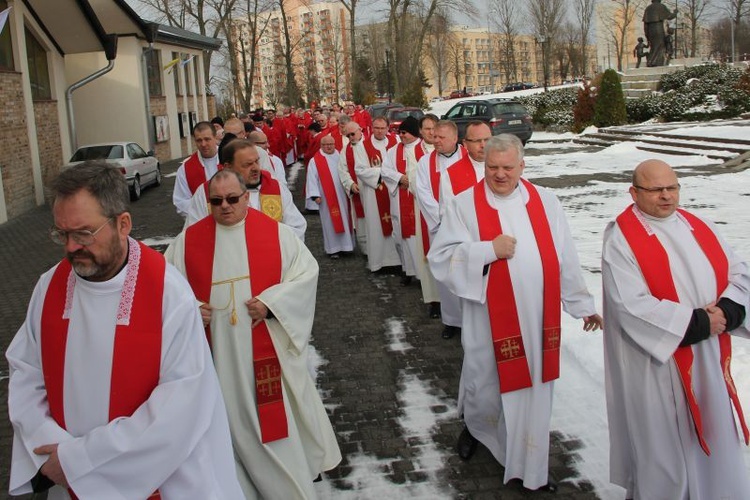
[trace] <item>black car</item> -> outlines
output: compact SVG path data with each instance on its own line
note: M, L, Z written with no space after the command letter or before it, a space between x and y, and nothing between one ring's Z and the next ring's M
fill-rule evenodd
M531 83L518 82L514 83L509 83L504 87L503 92L515 91L536 88L537 86Z
M377 103L367 107L367 111L371 116L372 120L377 117L385 116L388 110L396 108L402 108L405 106L399 103L394 102L392 103Z
M457 124L459 140L463 139L466 130L466 126L469 122L478 120L487 123L491 130L493 135L498 135L502 133L510 133L516 135L525 145L532 135L533 129L532 118L524 106L517 101L506 99L494 98L483 100L470 100L462 101L453 106L442 118L452 121Z

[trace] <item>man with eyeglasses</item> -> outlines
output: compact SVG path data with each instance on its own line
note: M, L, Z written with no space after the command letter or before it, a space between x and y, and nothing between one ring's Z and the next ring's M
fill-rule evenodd
M334 432L307 366L308 348L314 315L319 267L311 253L289 228L249 207L249 195L242 177L228 168L214 175L209 184L211 215L191 226L176 238L168 259L186 276L198 301L226 404L235 455L235 466L244 495L233 498L316 498L313 481L320 473L336 466L341 459Z
M340 160L340 154L336 151L334 138L328 134L321 139L321 150L315 154L308 165L306 183L306 196L319 206L319 211L323 235L324 249L331 259L338 259L341 252L352 252L354 248L354 239L352 223L348 208L349 202L345 191L339 177L338 165Z
M359 243L366 245L367 267L373 273L385 267L400 266L400 261L393 236L393 227L390 197L381 175L381 168L387 145L396 145L396 139L386 139L387 122L383 120L376 120L381 140L373 140L364 136L360 125L354 121L349 122L344 130L349 143L344 149L341 160L340 177L345 188L351 194L358 193L361 201L361 212L355 205Z
M277 156L273 154L269 151L269 144L268 139L265 133L259 130L255 130L248 135L248 139L256 145L256 147L267 153L269 158L269 162L272 168L270 170L274 178L285 185L287 185L286 173L283 161Z
M750 478L744 462L740 439L747 444L749 435L730 370L731 336L750 338L746 316L750 298L750 273L746 262L722 239L713 223L680 207L680 186L674 170L662 160L650 159L637 165L629 191L633 201L605 230L602 256L602 273L605 321L605 375L610 438L610 480L626 489L628 498L746 498L750 489Z
M49 236L64 249L65 258L41 277L32 296L27 317L6 352L10 370L8 393L9 416L15 430L9 492L14 495L49 491L49 498L67 498L66 492L79 498L152 498L156 491L165 499L200 498L238 499L242 493L234 467L227 415L195 300L185 279L159 253L132 239L128 186L120 172L103 161L89 161L61 173L50 185L54 223Z
M423 248L425 256L429 251L430 243L434 238L440 226L441 216L441 205L446 201L441 199L441 179L448 168L463 158L468 154L463 146L458 145L458 133L455 123L447 120L441 120L435 125L433 136L435 149L428 155L421 156L417 170L416 185L416 194L420 211L420 221L422 233L428 235L428 241L423 236ZM461 307L459 299L444 286L438 282L437 287L439 302L439 314L435 300L431 302L430 317L440 316L445 326L441 334L443 339L450 339L461 332Z
M292 195L285 183L278 182L268 170L262 168L258 152L260 148L252 141L245 139L234 139L224 149L222 153L225 162L222 168L231 170L239 174L244 180L249 193L249 206L290 227L299 238L304 241L306 229L306 221L294 203ZM201 189L197 190L192 199L185 223L185 228L209 215L208 184L206 183Z
M218 146L216 138L216 130L209 121L197 122L193 129L192 134L197 150L183 162L177 170L173 195L173 202L179 215L185 217L190 204L190 200L195 191L219 169Z
M459 409L466 426L458 441L458 449L476 439L485 445L504 469L504 484L517 477L528 490L556 491L557 485L549 475L549 434L554 385L560 373L561 309L583 320L583 330L588 331L600 328L603 322L596 311L593 297L587 290L565 214L556 196L550 191L532 184L521 177L525 166L522 143L515 135L502 134L489 139L485 146L485 179L450 200L428 256L435 278L461 299L463 360L459 391Z

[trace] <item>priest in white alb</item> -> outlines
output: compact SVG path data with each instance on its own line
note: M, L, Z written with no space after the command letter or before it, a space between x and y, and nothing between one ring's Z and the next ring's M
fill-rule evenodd
M422 233L427 233L429 240L425 242L423 236L423 247L429 252L430 242L435 236L440 226L441 216L441 179L447 169L467 155L465 148L458 144L458 131L455 123L447 120L443 120L436 123L433 133L434 148L432 152L421 157L417 168L415 192L420 212ZM440 316L445 326L441 334L443 339L449 339L461 332L461 301L443 285L438 282L437 286L440 302Z
M331 135L326 135L321 139L320 144L321 149L313 155L307 168L306 187L306 196L318 205L323 235L324 249L327 255L334 259L338 258L340 252L352 252L354 248L354 237L351 219L349 215L349 202L345 191L339 177L338 166L340 155L335 148L335 138Z
M225 145L222 152L223 168L235 171L245 180L245 185L249 193L249 206L290 227L299 238L304 242L307 223L304 217L294 203L292 195L286 184L281 182L273 176L271 172L263 168L259 153L262 149L252 141L245 139L235 139ZM185 228L209 215L209 201L207 197L207 182L195 192L192 198L185 222Z
M750 338L746 309L750 306L750 273L746 262L719 236L715 224L679 207L681 185L670 165L655 159L643 161L635 170L629 191L633 201L606 229L602 255L605 327L605 375L610 438L610 480L626 489L626 498L641 499L663 498L700 500L749 498L750 494L750 473L743 457L742 443L747 444L750 436L742 411L738 394L730 371L732 337Z
M234 467L227 414L193 294L184 278L157 252L128 237L133 224L128 210L129 190L120 171L103 161L90 161L62 172L50 186L54 224L50 232L51 240L64 247L66 258L42 275L32 296L26 319L5 353L9 362L8 409L14 431L9 494L46 493L48 499L142 499L157 497L167 500L202 498L237 500L242 494Z
M211 179L209 189L212 214L180 233L166 255L186 277L198 300L226 403L235 454L236 468L245 498L316 499L313 482L321 472L334 468L341 459L334 432L307 366L309 343L315 308L318 266L311 253L289 228L253 209L248 210L248 193L241 178L233 171L223 170Z
M213 175L220 168L218 150L218 143L216 137L216 130L210 122L204 121L197 123L192 130L192 134L197 150L184 161L177 170L173 194L173 203L179 215L186 217L191 198L197 189Z
M550 421L554 382L559 376L561 325L561 307L572 316L583 318L586 331L599 328L602 322L595 309L593 297L587 291L565 215L559 202L552 193L521 178L524 166L522 144L516 136L504 134L491 138L485 145L485 180L450 201L428 256L435 277L461 299L463 307L462 342L464 353L459 389L459 410L470 433L488 448L504 469L504 483L518 477L526 489L556 491L555 480L548 475Z
M399 143L387 150L381 170L381 175L388 189L390 197L394 231L393 235L401 263L402 271L402 285L408 285L415 276L421 278L427 263L422 259L418 262L418 255L416 231L417 220L416 215L418 211L414 194L414 186L410 181L416 178L417 163L423 154L423 150L418 147L421 142L419 135L419 122L415 117L407 116L399 126L399 135L401 139Z

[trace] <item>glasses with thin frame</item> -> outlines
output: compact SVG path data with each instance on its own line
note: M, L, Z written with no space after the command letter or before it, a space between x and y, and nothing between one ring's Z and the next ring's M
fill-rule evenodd
M231 205L237 204L244 193L238 195L231 195L224 197L210 197L209 200L210 205L217 207L222 205L224 201Z
M635 189L643 191L650 194L660 194L663 192L671 193L675 193L679 191L681 187L679 183L673 185L661 187L647 187L636 185L632 185Z
M59 245L65 245L70 237L77 245L88 246L94 243L96 235L114 218L110 217L100 226L95 231L85 230L66 231L55 227L50 228L49 235L53 242Z
M464 140L465 142L474 143L485 143L490 139L488 138L483 138L471 139L465 138Z

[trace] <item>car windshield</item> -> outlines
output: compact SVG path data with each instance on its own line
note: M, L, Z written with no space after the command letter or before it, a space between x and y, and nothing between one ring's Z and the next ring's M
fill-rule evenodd
M123 147L120 145L102 145L100 146L91 146L78 149L71 159L71 162L101 159L123 159Z
M517 103L510 103L504 102L502 103L497 103L493 105L494 114L496 115L511 114L527 114L526 110L521 104Z
M421 118L423 114L421 110L399 110L391 112L390 120L400 122L404 120L407 116L413 116L416 118Z

